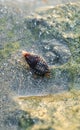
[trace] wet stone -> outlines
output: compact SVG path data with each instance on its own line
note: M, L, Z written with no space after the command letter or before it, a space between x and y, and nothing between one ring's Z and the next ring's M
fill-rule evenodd
M36 130L40 129L49 130L56 130L58 129L63 130L69 129L71 130L80 128L80 120L79 116L80 112L79 113L80 107L80 96L79 92L80 88L80 33L80 8L79 3L71 3L64 5L62 5L55 7L48 8L41 11L35 12L35 14L29 16L25 13L24 14L23 8L15 6L15 4L6 5L0 5L0 52L1 60L0 64L1 68L0 79L1 84L0 89L0 107L1 109L0 114L1 116L0 121L0 125L7 126L6 130L9 126L10 130L12 128L16 130L18 128L19 130L26 129ZM48 65L49 65L51 74L49 78L45 77L35 77L32 73L22 55L22 50L29 51L30 53L34 53L41 56L46 60ZM25 11L28 10L25 5ZM72 90L72 93L67 92ZM48 97L47 95L53 95ZM23 110L21 111L18 113L19 110ZM73 91L74 88L74 93Z
M48 61L48 63L50 63L52 65L56 64L56 60L57 61L59 57L57 56L56 55L56 54L50 51L46 53L45 56Z
M62 41L62 42L55 39L49 41L47 40L46 40L40 43L39 46L41 47L39 47L41 50L43 54L49 65L55 65L56 64L57 65L64 64L68 62L71 56L71 53L68 47L65 42Z

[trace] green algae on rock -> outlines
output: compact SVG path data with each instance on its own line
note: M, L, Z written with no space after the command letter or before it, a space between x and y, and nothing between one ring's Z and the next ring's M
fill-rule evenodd
M80 63L80 58L79 60L80 54L80 24L80 3L71 3L73 4L68 4L55 7L47 8L45 11L45 9L38 11L37 12L39 13L28 18L29 19L24 21L27 23L28 27L31 31L33 35L36 39L40 39L42 42L42 39L50 39L50 40L54 38L54 37L58 39L64 39L64 42L65 40L67 45L68 45L74 59L76 61L79 63Z
M55 73L58 72L58 73L60 72L66 75L68 74L68 86L70 86L70 88L76 88L77 85L79 90L80 86L80 81L79 83L80 77L79 79L80 75L80 14L79 16L80 10L80 3L70 3L68 4L55 7L41 9L37 11L37 13L32 16L29 16L29 17L25 19L25 23L28 28L31 32L34 38L38 40L42 46L42 48L46 48L47 49L43 49L44 54L47 60L48 57L49 59L49 64L53 65L53 69L51 69L53 73L53 78L55 77L56 79ZM50 57L52 59L53 56L53 61L50 61ZM56 46L58 43L59 40L59 46ZM58 41L54 42L56 41L53 39L57 39ZM60 48L64 48L61 51ZM60 46L62 42L62 46L60 47ZM55 65L59 65L58 67ZM77 79L77 83L76 81ZM45 47L44 46L45 44ZM65 52L67 53L64 53ZM75 87L72 87L73 86Z
M17 42L13 43L11 43L4 45L4 47L0 52L1 58L4 59L10 56L11 54L12 56L13 51L14 53L16 49L16 52L19 48L19 43Z
M2 106L4 106L1 116L5 115L5 109L7 105L6 100L3 95L9 95L14 92L16 96L15 102L16 102L20 105L19 109L21 109L26 112L22 114L19 118L19 124L20 128L26 130L26 129L37 130L41 129L50 130L68 130L66 129L75 130L80 130L80 26L80 3L70 3L65 5L61 5L54 7L43 9L30 16L25 16L20 10L16 10L15 7L8 6L6 7L2 5L0 11L1 18L0 21L0 28L1 36L0 40L1 68L1 85L2 83L0 96L2 96L1 100ZM47 61L51 68L51 79L41 78L34 79L29 71L25 69L27 67L18 61L22 59L20 52L25 49L35 53L42 55ZM30 96L34 95L36 97L17 97L17 95ZM64 92L65 91L72 91L72 93ZM30 116L26 116L28 111ZM51 96L43 96L51 94ZM39 98L38 95L42 95ZM10 93L9 92L10 89Z
M66 129L75 130L79 130L80 126L80 122L79 124L80 118L80 91L76 92L78 91L74 91L70 92L66 92L62 94L53 95L38 97L17 97L13 99L19 104L21 109L30 113L32 119L38 118L38 122L35 121L33 126L29 129L32 130L36 130L43 129L48 130L52 129L57 130L65 130L63 129L68 130ZM21 127L25 128L24 127L26 124ZM25 124L26 120L26 118L24 121Z
M30 16L24 17L26 16L22 15L21 11L16 9L14 11L14 7L8 6L10 7L6 7L2 5L0 5L1 9L1 17L0 21L1 35L1 48L0 53L2 58L1 58L3 62L5 61L9 63L8 70L12 70L12 75L16 75L12 79L11 85L10 85L12 90L14 90L14 86L17 94L19 88L19 92L26 95L26 92L28 92L27 94L35 95L42 94L48 94L58 92L67 91L73 88L78 88L79 90L80 78L80 39L79 26L80 14L79 16L80 9L79 7L80 3L69 3L71 4L62 5L55 7L54 7L43 9ZM28 73L25 68L22 64L20 66L20 62L16 62L18 59L21 60L19 53L21 52L19 51L24 49L29 50L34 53L42 55L47 61L51 68L52 77L49 80L45 79L33 79L31 73ZM4 69L4 73L7 71L6 68L1 65ZM8 61L14 61L14 64L12 64ZM21 88L18 86L23 86L23 89ZM27 83L27 88L26 86Z
M80 121L80 27L79 29L80 17L79 13L80 11L79 4L75 3L77 4L68 4L48 9L40 11L37 15L32 16L25 20L26 23L32 34L35 39L39 40L39 42L43 44L48 43L50 43L48 44L46 44L46 48L45 52L49 50L52 52L50 48L50 44L51 39L57 38L55 39L61 40L62 38L62 43L64 44L63 40L68 47L70 51L71 54L67 62L62 63L57 66L54 64L51 69L52 75L52 79L57 79L54 83L61 77L65 77L67 80L70 92L66 92L62 94L52 95L53 96L33 97L17 97L16 100L19 104L22 110L27 111L29 112L32 118L36 117L44 121L42 122L34 123L33 127L29 129L33 130L37 130L42 129L48 130L52 129L57 130L68 130L66 129L75 130L79 130L80 128L79 119Z
M21 10L17 7L13 6L15 5L11 6L0 3L0 47L1 61L5 60L5 58L7 59L12 58L9 56L13 54L11 53L15 53L22 47L20 46L24 46L24 44L28 44L26 45L30 44L31 40L30 38L32 37L30 31L28 30L27 29L24 24L24 19L22 13L21 15ZM20 20L21 18L21 22ZM32 39L33 41L33 38Z

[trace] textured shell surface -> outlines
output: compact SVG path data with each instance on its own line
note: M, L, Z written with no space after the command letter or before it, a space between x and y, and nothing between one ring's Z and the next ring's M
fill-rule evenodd
M38 62L37 63L35 67L35 70L34 71L36 74L43 75L48 72L49 72L49 68L46 62L42 59Z

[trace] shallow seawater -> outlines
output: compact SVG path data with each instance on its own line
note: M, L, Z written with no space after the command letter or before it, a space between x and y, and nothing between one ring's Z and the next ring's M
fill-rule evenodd
M30 97L35 96L44 96L52 94L53 95L64 93L69 91L70 89L69 83L71 82L70 76L68 72L65 70L61 71L61 70L60 66L64 68L68 61L71 60L71 51L69 47L64 40L54 38L52 39L41 40L41 39L37 40L26 26L26 24L24 18L25 18L30 15L32 16L36 9L40 7L46 7L52 5L54 6L57 5L69 2L71 0L67 1L59 0L60 1L44 0L40 1L38 0L22 1L24 2L18 0L16 1L0 0L0 34L0 54L1 58L0 65L0 101L0 130L22 130L31 129L34 124L38 125L39 122L40 128L42 124L43 125L44 129L53 130L50 125L47 129L43 124L46 122L42 119L38 118L34 116L35 112L33 110L32 116L29 111L25 113L27 106L26 108L25 101L22 102L22 98L18 103L18 97L22 96L24 101L26 96ZM35 53L43 57L47 62L51 69L51 75L49 78L45 77L35 77L31 72L22 56L22 50L27 50L27 51ZM39 105L45 110L40 112L42 113L37 113L43 115L46 113L45 107L46 105L46 101L42 101L45 99L41 99L40 98L38 102L37 98L36 97L34 102L34 98L32 99L27 99L27 103L28 103L31 110L32 105L30 105L30 104L33 99L33 104L35 110L36 106L39 102L41 100L42 100ZM80 84L80 78L78 74L78 80L77 80ZM40 31L38 39L39 38L40 38L41 33ZM32 129L38 130L38 127L34 128ZM72 2L76 2L78 1L72 0L71 1ZM24 108L20 108L22 107L21 103L22 103ZM77 84L75 80L75 87L76 85ZM66 97L65 100L69 100ZM32 30L33 28L35 26L32 26ZM33 24L36 26L36 23ZM43 29L42 31L44 31L44 26ZM79 83L77 86L78 86L79 89ZM27 119L27 124L26 122Z
M50 67L50 68L53 66L60 66L65 64L66 63L67 63L71 56L71 53L68 47L65 42L66 41L61 41L54 38L51 40L45 40L43 41L35 40L27 29L26 25L24 21L24 17L21 16L23 15L18 13L20 12L14 11L16 12L9 12L10 11L11 11L11 7L8 8L10 9L6 8L7 9L3 8L7 11L1 14L4 19L7 16L4 14L8 12L8 13L8 15L6 19L7 19L10 21L8 21L1 23L3 27L4 24L5 30L5 34L3 30L1 31L2 35L1 40L1 44L2 42L5 43L0 46L2 46L1 55L2 60L1 63L1 69L2 81L1 79L2 87L4 87L6 83L7 87L17 95L27 95L25 96L32 95L43 95L55 93L60 92L62 92L69 89L68 87L68 83L69 77L67 73L61 72L57 72L56 70L56 74L51 74L50 78L42 77L35 77L28 68L26 63L23 57L22 56L22 50L24 50L28 51L32 53L32 52L41 56L45 59ZM20 23L20 15L22 20ZM16 22L12 19L16 18ZM6 24L10 24L8 25L6 27ZM12 17L13 15L13 18L10 17ZM3 37L5 36L6 38Z
M51 73L50 77L38 77L40 76L35 77L35 75L31 73L30 69L27 68L26 63L23 57L22 56L22 52L18 50L16 53L11 54L11 55L7 61L3 62L2 66L1 64L2 80L2 85L3 87L6 81L7 81L8 84L10 89L16 94L19 95L27 95L25 96L34 95L43 95L55 93L60 92L62 92L69 89L68 86L68 81L69 79L68 74L63 74L62 78L61 75L61 71L60 73L56 72L56 76L54 78L54 74L52 75ZM34 53L42 55L46 60L47 58L47 62L51 68L52 65L57 66L62 65L64 63L69 59L71 55L69 49L67 48L68 55L67 59L66 57L63 57L63 61L62 64L60 58L57 57L59 56L55 54L50 50L52 49L53 51L53 48L47 50L46 45L47 47L49 46L50 48L50 43L51 43L52 47L54 44L54 49L57 46L59 45L59 46L64 47L66 51L66 49L65 45L60 45L58 44L62 44L59 41L55 40L53 40L53 41L49 43L45 43L45 42L41 44L41 43L34 43L33 47L32 49L32 45L28 47L25 45L23 49L28 50L30 50L30 52L34 52ZM53 55L49 55L47 54L52 54L49 52L52 52ZM54 63L55 60L55 65ZM38 44L38 46L36 45ZM53 56L54 54L54 58Z

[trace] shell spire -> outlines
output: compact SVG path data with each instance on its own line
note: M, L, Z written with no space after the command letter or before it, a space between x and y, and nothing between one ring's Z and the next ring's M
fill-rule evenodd
M31 55L26 51L22 51L22 55L25 57Z

